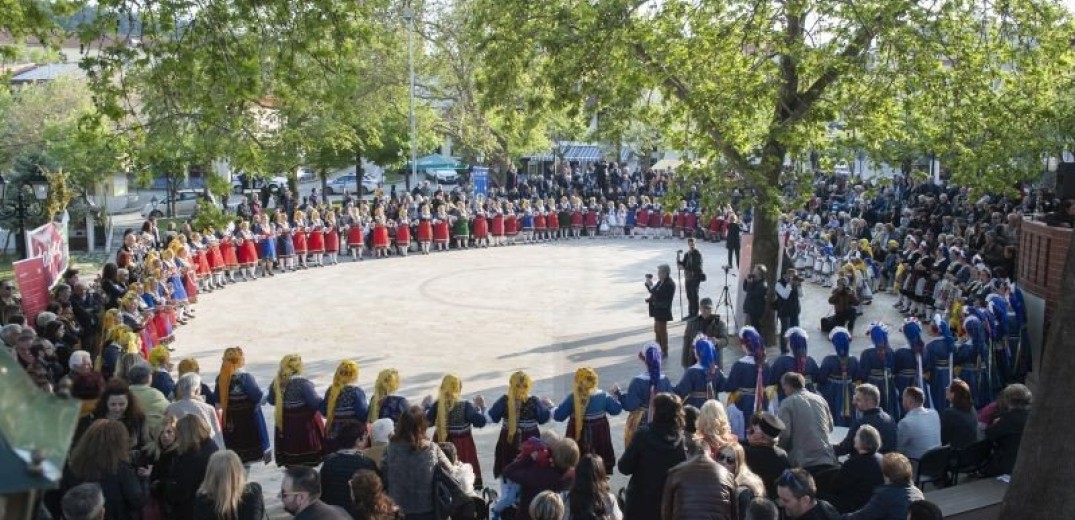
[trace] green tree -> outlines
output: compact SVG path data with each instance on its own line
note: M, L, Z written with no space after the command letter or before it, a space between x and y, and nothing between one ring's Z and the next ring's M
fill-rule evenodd
M669 1L613 0L598 2L569 1L474 0L477 18L483 21L482 42L483 58L498 70L499 90L511 92L523 71L565 104L588 101L588 106L623 111L650 90L660 89L670 109L665 128L691 128L691 150L702 166L684 169L685 179L703 185L703 198L712 203L728 195L733 185L745 189L755 214L752 262L766 265L775 280L778 255L777 224L783 206L782 185L792 180L784 165L787 157L801 157L827 142L826 124L846 117L858 133L881 143L901 137L903 118L876 116L881 108L897 106L919 119L930 113L945 131L915 135L925 149L950 156L958 179L974 185L1005 185L1014 177L1011 153L1022 146L1033 148L1040 140L1025 141L1052 96L1069 52L1063 28L1072 26L1065 11L1049 0L1012 0L995 9L973 3L870 0L850 4L840 1ZM769 316L761 329L771 341L774 325ZM1027 122L1004 102L1035 115ZM995 130L1011 126L1018 130L1011 136Z

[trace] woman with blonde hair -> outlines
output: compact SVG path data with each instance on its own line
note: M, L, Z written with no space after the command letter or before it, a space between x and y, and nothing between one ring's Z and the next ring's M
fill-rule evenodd
M357 439L364 436L367 430L368 410L367 398L361 388L354 384L359 377L359 365L353 360L343 360L337 367L332 384L325 394L320 406L320 412L326 418L324 450L326 454L342 449L353 448Z
M324 247L327 258L327 262L337 266L338 263L338 256L340 248L340 233L338 220L336 211L331 208L325 211L324 224Z
M172 366L169 349L163 346L157 346L150 351L150 355L148 360L154 371L152 378L151 386L159 391L170 399L173 397L175 389L175 381L172 377L171 372Z
M210 436L209 426L202 417L195 415L187 415L179 419L176 425L176 449L163 494L172 513L171 518L182 519L192 518L197 492L204 480L209 459L219 448Z
M222 364L216 382L214 396L220 412L225 446L234 452L245 465L267 459L269 447L269 439L265 421L260 404L264 394L253 375L244 370L245 356L241 347L230 347L224 350Z
M323 256L325 248L324 223L321 218L320 213L316 208L309 209L309 217L308 248L308 252L314 265L323 266Z
M396 369L390 368L381 371L378 375L375 385L374 392L370 399L367 422L371 423L382 418L392 419L393 422L398 422L400 416L408 410L410 406L406 398L395 394L400 385L399 374Z
M298 260L298 267L302 269L307 269L307 255L308 251L307 240L309 228L305 213L301 210L296 210L293 215L292 230L292 241L295 254Z
M261 486L256 482L246 482L245 471L238 455L230 450L214 452L209 459L204 478L197 492L195 500L193 519L198 520L261 520L264 514L264 500Z
M740 444L736 443L723 446L716 457L716 461L727 469L735 478L737 488L736 497L738 506L736 510L740 512L740 519L744 518L745 513L749 508L750 502L755 498L763 498L767 497L765 487L760 477L751 470L747 464L745 452Z
M274 447L277 466L315 466L321 463L324 432L324 422L318 411L321 405L321 399L316 393L313 383L301 376L303 369L301 357L295 354L285 356L281 361L277 375L269 389L268 403L275 407Z
M532 438L541 436L539 425L547 423L551 415L550 409L536 396L530 395L532 384L531 378L524 371L516 371L510 377L507 393L499 398L489 409L488 414L493 423L503 423L496 446L493 471L494 477L499 478L503 469L516 458L523 443Z
M700 409L699 416L696 423L697 430L696 440L707 447L714 460L718 457L721 449L732 444L738 444L738 437L732 430L725 408L719 401L712 399L705 402Z
M553 418L559 422L568 420L565 436L572 439L577 443L582 454L595 453L601 457L606 466L606 473L611 474L616 460L609 424L608 415L619 415L623 409L619 401L611 395L598 388L599 378L596 372L590 367L582 367L576 371L573 390L554 411Z
M449 442L455 446L460 461L471 465L475 476L475 488L480 490L483 486L479 462L472 434L472 427L482 428L487 423L484 398L479 395L475 403L461 398L461 379L453 374L448 374L443 377L437 400L426 408L427 420L435 425L436 431L434 442ZM431 400L427 396L426 401Z

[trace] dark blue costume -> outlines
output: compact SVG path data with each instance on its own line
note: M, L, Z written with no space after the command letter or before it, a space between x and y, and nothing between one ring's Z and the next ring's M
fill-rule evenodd
M850 427L855 418L855 408L852 403L855 382L858 372L858 360L849 355L850 343L850 334L845 327L835 327L830 333L829 337L836 351L836 355L830 355L823 359L818 371L817 383L821 394L828 402L835 426Z
M876 321L868 328L868 333L874 346L863 351L860 357L859 368L859 379L874 385L879 389L881 401L878 405L898 422L902 415L901 399L896 386L893 372L894 362L894 354L889 345L887 325Z
M970 339L958 347L955 354L955 361L959 371L959 377L968 384L974 399L975 408L984 407L992 401L993 395L989 388L987 361L989 349L987 331L980 318L972 314L964 319L963 327Z
M695 341L694 346L696 357L700 361L687 369L673 391L684 400L684 404L693 406L700 409L707 399L717 399L717 393L725 387L725 379L716 355L716 350L713 344L707 338Z
M223 408L221 424L226 447L236 453L243 463L259 462L270 447L270 440L261 406L261 402L264 394L251 374L238 371L232 374L227 384L227 406ZM213 394L213 400L219 403L222 395L219 379Z
M724 391L731 392L738 398L733 400L736 407L742 412L745 419L751 417L755 411L760 411L766 409L765 384L769 378L769 367L765 360L765 347L759 334L753 327L747 326L740 329L740 338L744 347L750 353L734 363L725 382Z
M929 380L928 385L933 398L933 408L942 413L949 406L946 398L947 390L953 379L952 366L954 364L955 340L946 321L939 318L935 321L941 336L926 345L925 352L924 368L929 374Z
M260 260L274 261L277 257L277 241L275 235L275 230L272 225L264 226L260 223L253 225L253 232L257 237L259 248Z
M994 292L987 297L987 302L991 311L995 328L992 340L993 351L992 376L994 383L994 390L998 391L1011 382L1010 377L1012 373L1012 361L1011 338L1015 316L1006 297Z
M1017 342L1014 347L1009 347L1013 353L1012 370L1012 380L1023 381L1032 368L1032 361L1029 334L1026 326L1027 322L1026 308L1023 293L1017 286L1011 284L1009 298L1010 305L1014 315L1014 320L1011 327L1013 329L1009 337Z
M368 400L364 392L359 386L347 385L340 389L340 392L336 399L332 422L327 425L325 439L326 453L349 447L337 444L337 439L350 424L352 428L357 428L356 432L364 433L367 427L368 413ZM330 387L325 393L319 408L320 413L327 418L329 414L328 405L332 388Z
M925 383L925 361L923 357L925 346L921 336L921 326L916 318L911 317L906 320L902 330L908 342L908 346L894 351L894 370L896 387L901 397L905 389L912 386L922 389L925 394L925 407L933 408L930 389Z
M784 355L774 360L771 368L767 385L775 385L781 401L786 397L780 384L781 377L786 373L793 372L802 374L806 381L806 389L813 392L817 392L815 383L819 369L817 362L808 355L808 336L805 330L798 327L792 327L785 334L791 349L791 355Z
M398 422L400 416L407 411L410 406L406 398L394 394L385 396L381 401L377 416L378 419L385 418L391 419L395 422Z

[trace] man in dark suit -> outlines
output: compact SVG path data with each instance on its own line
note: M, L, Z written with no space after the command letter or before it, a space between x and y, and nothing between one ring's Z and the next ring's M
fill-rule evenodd
M651 296L646 301L649 306L649 316L654 318L655 341L660 345L663 359L668 357L668 338L667 323L672 320L672 305L676 289L675 284L670 278L670 268L667 264L658 265L658 279L655 284L651 275L647 275L645 285Z
M343 509L337 506L330 506L320 500L321 488L320 476L313 468L298 466L287 468L281 487L280 498L285 510L297 520L350 520L350 515Z
M696 248L695 239L690 237L687 241L688 249L683 255L677 255L677 263L682 270L685 278L686 294L688 301L688 315L681 318L685 321L698 315L699 309L699 291L700 285L705 279L705 275L702 269L702 255Z

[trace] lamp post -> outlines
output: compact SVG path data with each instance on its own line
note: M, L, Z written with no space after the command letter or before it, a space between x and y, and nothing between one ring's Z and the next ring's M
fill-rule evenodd
M15 218L17 226L16 247L20 257L25 259L27 255L23 236L26 228L25 224L28 217L42 215L45 211L43 204L48 196L48 180L44 175L35 174L13 182L10 182L0 174L0 218Z
M414 18L415 14L414 10L409 3L404 8L402 13L404 18L408 23L408 51L409 57L408 61L409 71L409 121L410 143L411 167L411 189L417 187L417 152L416 137L417 131L415 113L415 81L413 36L414 28Z

